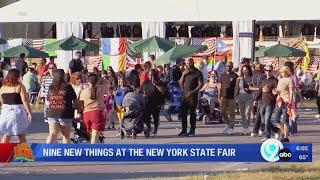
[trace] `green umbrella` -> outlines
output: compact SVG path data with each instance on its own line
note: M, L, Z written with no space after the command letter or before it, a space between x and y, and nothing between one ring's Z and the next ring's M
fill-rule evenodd
M80 50L94 51L99 50L99 45L87 41L76 37L74 36L70 36L70 37L54 42L45 46L45 50L48 51L63 50L67 51Z
M156 52L160 50L167 51L173 47L174 47L175 43L171 41L167 40L166 39L155 36L149 38L140 40L133 43L132 46L135 51L140 52Z
M279 62L279 58L282 57L305 57L306 53L306 52L287 46L283 45L279 43L276 45L264 48L255 52L255 56L258 57L276 57L278 62L278 66L280 65Z
M153 62L154 64L159 65L167 64L174 60L186 57L188 57L198 52L202 52L206 50L207 50L207 46L203 45L176 45L171 49L163 54L159 57Z
M49 55L45 52L23 45L19 45L19 46L14 47L6 50L6 51L3 52L3 57L17 58L20 57L20 54L23 53L25 54L25 57L30 58L36 58L49 57Z
M0 38L0 45L5 44L8 42L4 39Z
M279 44L265 48L262 49L255 52L255 56L258 57L279 57L303 57L307 54L304 51L280 44Z

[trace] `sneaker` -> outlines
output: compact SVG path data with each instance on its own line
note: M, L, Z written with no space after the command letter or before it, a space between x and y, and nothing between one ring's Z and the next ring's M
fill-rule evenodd
M172 119L170 115L165 115L165 117L168 121L172 121Z
M188 134L187 133L182 131L182 132L179 133L178 136L188 136Z
M99 136L99 141L100 143L104 143L104 139L105 139L104 135L101 133Z
M257 137L258 135L258 133L256 133L252 132L251 135L251 137Z
M275 139L279 140L280 138L280 134L279 133L275 133Z
M227 125L225 125L225 129L222 131L225 133L229 131L229 126Z
M261 137L264 135L264 131L260 130L259 130L258 134L260 138Z
M121 136L123 132L121 131L115 136L117 137L121 137Z
M133 130L131 137L132 135L132 139L136 139L137 135Z
M145 129L144 131L144 135L147 139L150 135L150 130L149 129Z
M153 132L153 133L149 135L154 138L157 137L157 132Z
M187 134L189 137L194 137L195 136L195 132L191 131Z
M234 129L233 128L229 128L228 133L229 135L233 135L234 133Z

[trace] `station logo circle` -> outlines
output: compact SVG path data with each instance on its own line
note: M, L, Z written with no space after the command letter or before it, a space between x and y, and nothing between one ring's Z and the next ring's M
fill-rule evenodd
M283 150L283 145L279 140L273 139L269 139L265 141L264 141L260 148L260 151L261 155L266 161L271 162L275 162L280 160L279 153L282 148Z
M292 155L292 153L288 148L284 148L280 150L279 153L279 159L282 161L287 162L291 159Z

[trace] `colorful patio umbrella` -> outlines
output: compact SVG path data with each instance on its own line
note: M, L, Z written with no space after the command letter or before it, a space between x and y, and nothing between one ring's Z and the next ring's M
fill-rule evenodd
M21 53L24 53L26 58L36 58L49 57L49 55L45 52L23 45L20 45L9 49L8 49L2 53L3 58L4 57L15 58L19 58Z
M176 45L171 49L166 52L157 58L153 63L157 65L162 65L167 64L177 59L188 57L194 54L195 53L202 52L206 50L207 50L207 46L203 45Z

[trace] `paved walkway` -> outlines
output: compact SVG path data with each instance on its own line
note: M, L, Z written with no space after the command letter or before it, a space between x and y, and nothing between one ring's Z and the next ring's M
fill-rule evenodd
M91 178L100 179L121 179L146 177L173 176L177 176L189 174L210 173L214 173L226 171L242 171L268 167L276 165L288 165L285 163L36 163L32 164L0 164L0 179L12 178L16 180L21 179L35 179L40 178L53 179L73 177L78 180ZM223 125L205 125L201 122L197 123L197 137L178 137L177 135L180 131L181 123L177 121L169 122L162 117L158 137L145 139L142 134L135 139L120 139L116 137L117 131L111 131L105 132L106 139L106 143L127 143L131 144L138 143L142 144L149 143L261 143L261 137L252 138L248 136L239 135L242 129L240 125L236 125L235 130L236 134L231 136L221 133L223 129ZM313 122L316 113L315 109L299 109L300 119L298 123L299 134L289 138L291 142L304 142L313 143L313 161L320 162L320 123ZM33 122L29 130L27 138L30 143L35 142L40 143L44 143L48 130L47 124L43 122L41 113L35 113ZM55 178L48 175L55 174ZM235 119L240 120L239 115Z

